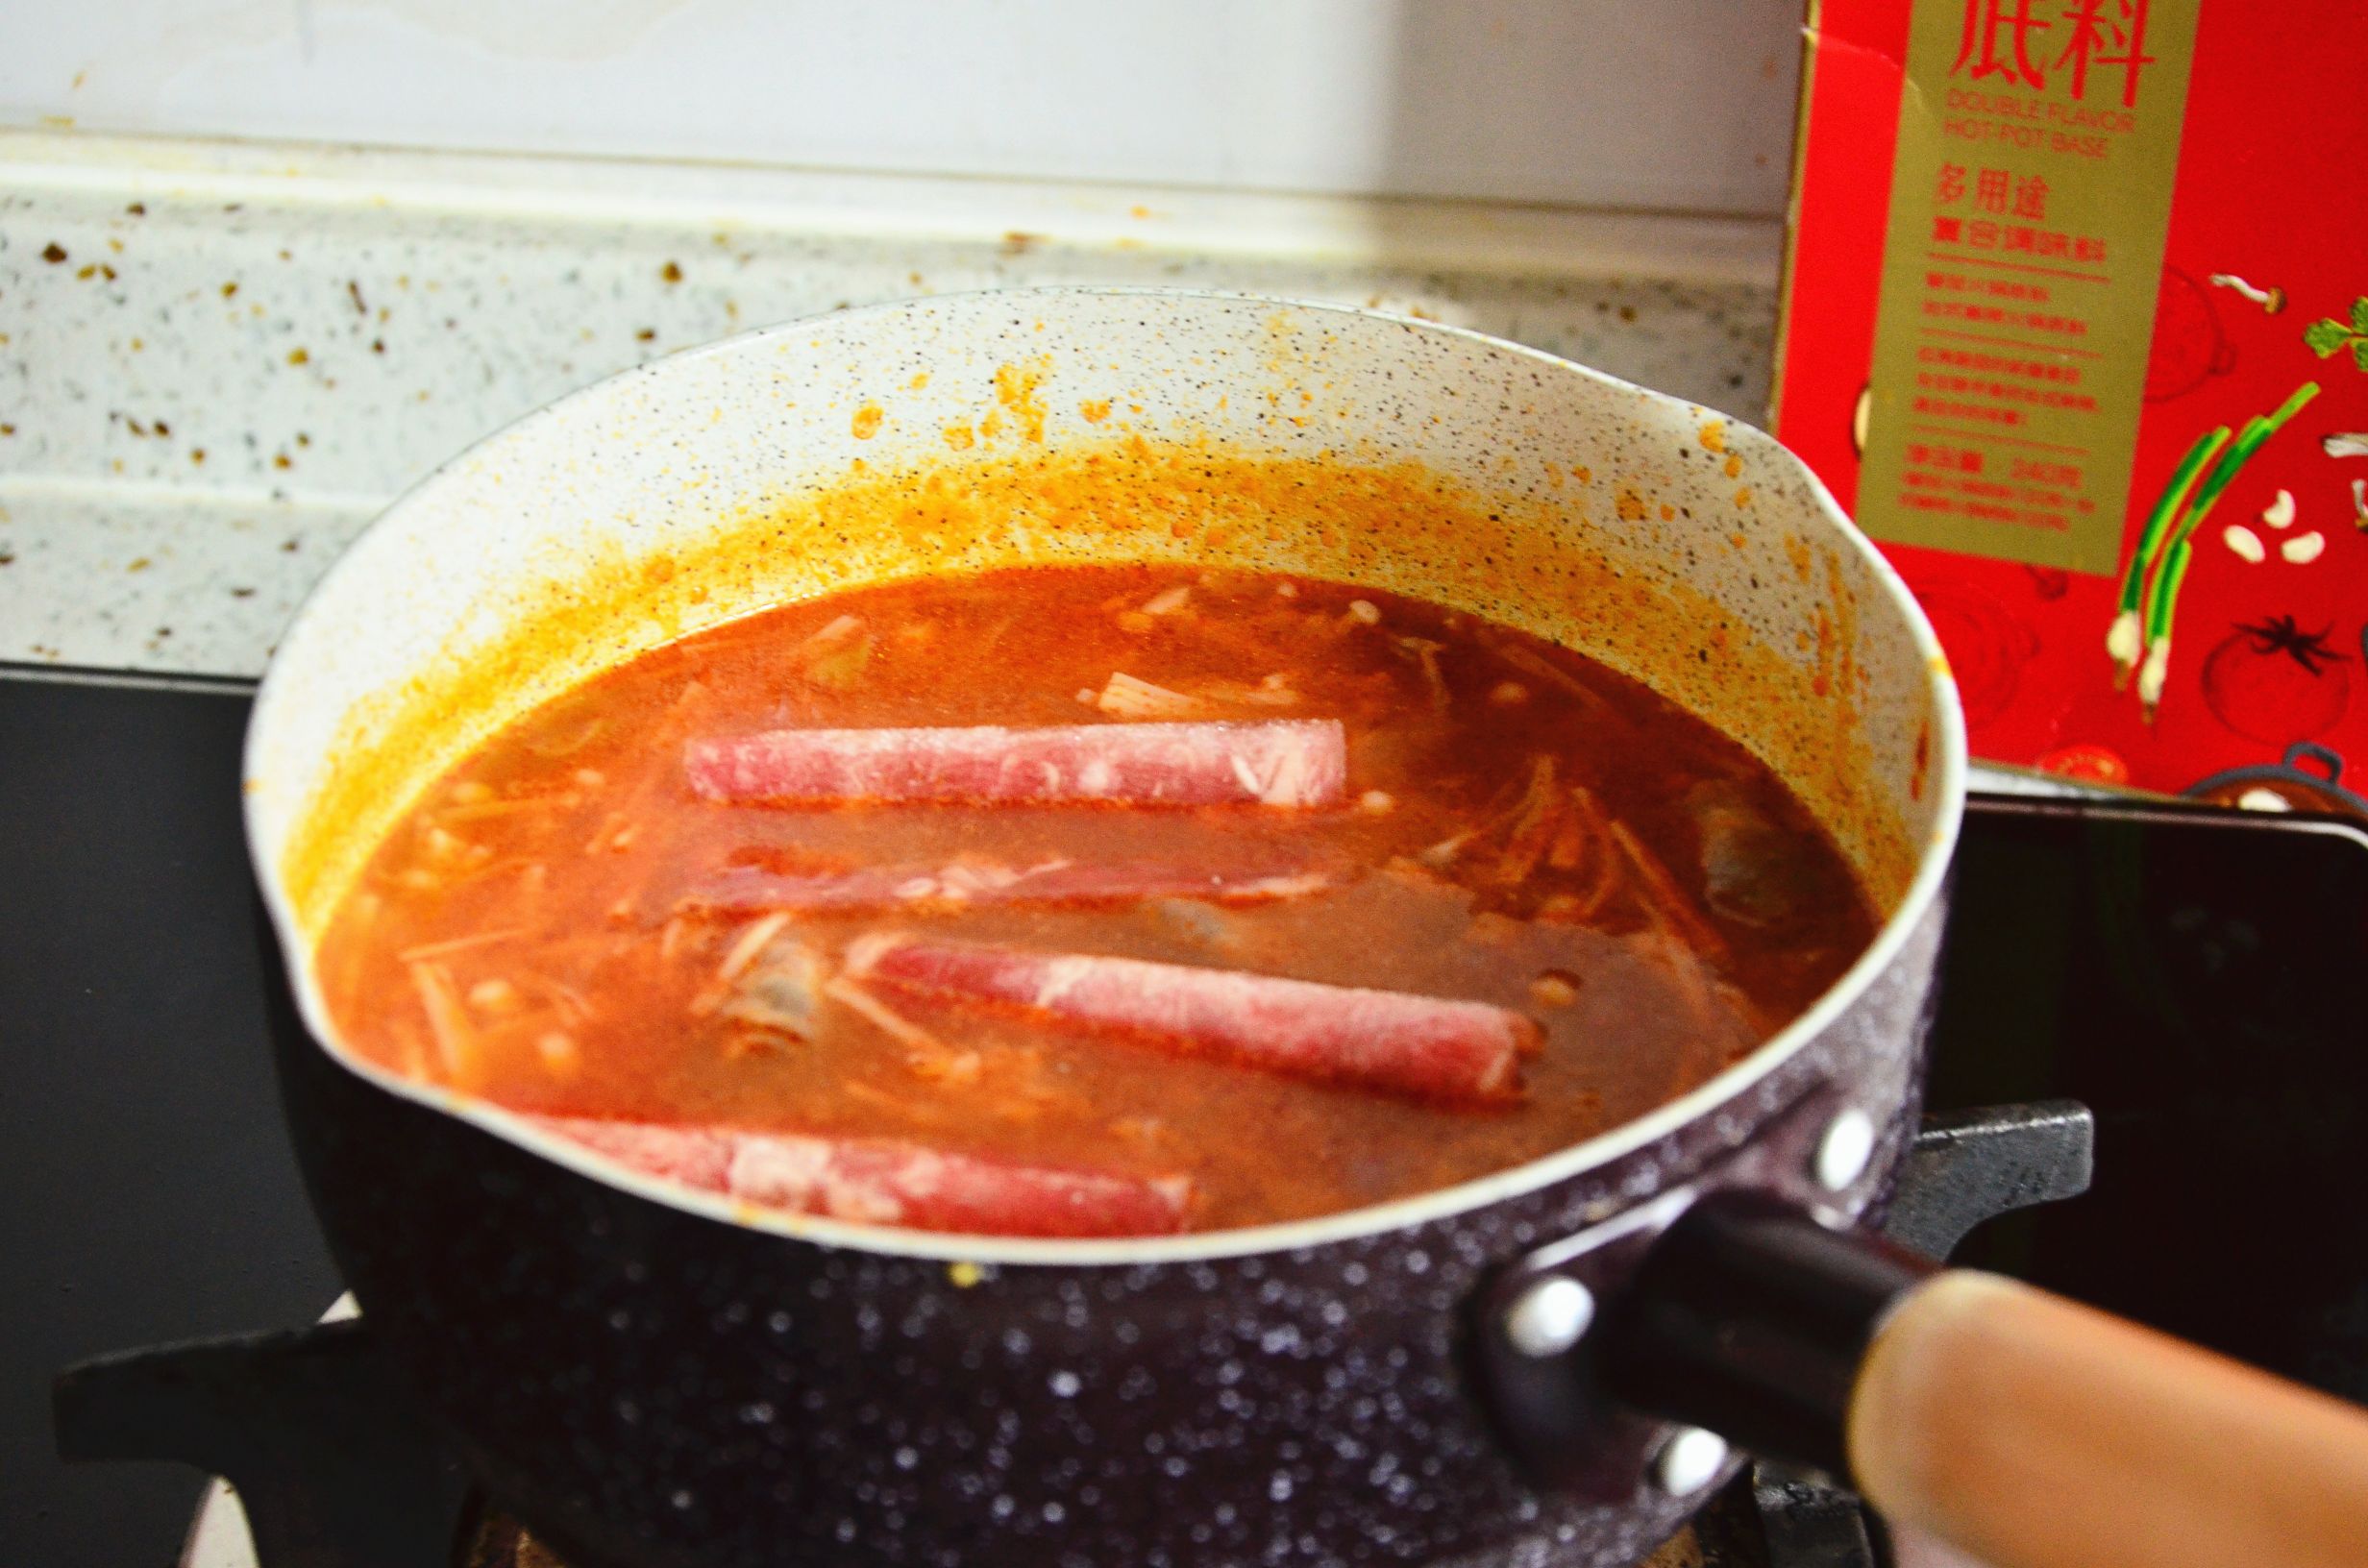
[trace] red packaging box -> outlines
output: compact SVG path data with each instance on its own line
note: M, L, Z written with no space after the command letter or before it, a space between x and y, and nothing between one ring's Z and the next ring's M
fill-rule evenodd
M1931 613L1960 679L1976 755L1996 762L2236 804L2368 811L2368 7L2347 0L1816 0L1810 13L1773 424L1883 547Z

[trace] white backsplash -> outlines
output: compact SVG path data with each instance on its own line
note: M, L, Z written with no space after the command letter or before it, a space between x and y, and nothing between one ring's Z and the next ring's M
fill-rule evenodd
M476 438L575 387L638 362L732 332L849 305L951 291L1066 282L1220 288L1409 308L1528 343L1753 420L1765 401L1778 233L1765 221L1584 216L1538 209L793 174L715 167L136 141L20 133L0 139L0 660L254 674L303 594L342 545L392 497Z
M1034 179L1125 181L1235 189L1429 196L1616 208L1779 214L1785 198L1801 47L1802 0L81 0L0 7L0 124L72 124L120 134L263 137Z

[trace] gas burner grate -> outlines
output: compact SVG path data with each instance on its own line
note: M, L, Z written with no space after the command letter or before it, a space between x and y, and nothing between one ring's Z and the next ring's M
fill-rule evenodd
M471 1486L465 1466L413 1406L379 1358L366 1321L350 1320L295 1331L137 1351L85 1363L59 1376L53 1395L60 1452L68 1459L181 1460L227 1478L237 1489L253 1533L257 1568L559 1568L567 1564ZM2084 1107L2060 1101L1929 1117L1902 1172L1886 1229L1895 1240L1936 1257L1946 1256L1975 1225L2001 1213L2079 1194L2089 1185L2093 1122ZM1817 1478L1763 1468L1738 1482L1697 1520L1691 1544L1671 1547L1655 1559L1728 1568L1876 1568L1881 1532L1851 1495Z

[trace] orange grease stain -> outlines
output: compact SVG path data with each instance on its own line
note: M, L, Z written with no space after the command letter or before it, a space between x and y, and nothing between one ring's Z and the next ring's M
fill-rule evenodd
M1029 443L1042 444L1045 438L1047 411L1039 392L1044 374L1043 367L1025 368L1013 364L998 366L995 377L997 402L1017 420L1021 437Z
M856 439L872 439L878 432L884 418L883 410L876 404L868 403L856 409L851 422L851 432Z

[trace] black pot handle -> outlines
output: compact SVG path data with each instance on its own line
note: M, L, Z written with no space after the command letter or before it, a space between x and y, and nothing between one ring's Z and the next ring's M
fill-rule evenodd
M1892 1304L1937 1266L1879 1237L1832 1228L1788 1204L1750 1189L1735 1189L1702 1196L1670 1224L1643 1257L1631 1282L1605 1311L1593 1349L1607 1393L1625 1404L1713 1432L1748 1452L1840 1476L1849 1473L1843 1434L1859 1367Z
M237 1488L259 1568L440 1568L455 1561L472 1490L462 1462L419 1409L402 1377L382 1358L367 1323L342 1320L304 1330L157 1348L89 1360L60 1372L52 1385L53 1421L59 1456L67 1460L174 1460L221 1476Z
M2312 782L2322 782L2330 786L2339 784L2344 769L2344 759L2334 751L2307 741L2299 741L2289 747L2282 760L2282 766L2292 772L2308 773L2300 764L2306 757L2325 771L2323 777L2314 777ZM2363 637L2368 639L2368 631L2364 631Z
M2240 1562L2331 1568L2368 1563L2368 1411L1998 1276L1939 1268L1872 1236L1838 1230L1766 1196L1741 1189L1705 1194L1665 1229L1589 1338L1604 1390L1633 1406L1715 1433L1764 1457L1811 1463L1849 1480L1886 1518L1948 1541L1992 1568L2215 1568Z

